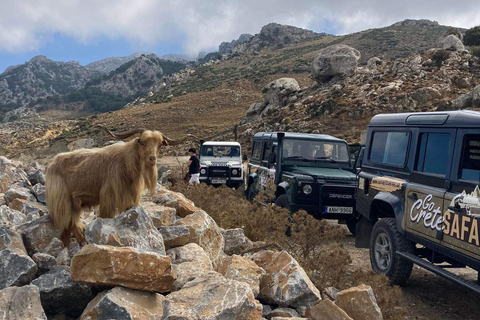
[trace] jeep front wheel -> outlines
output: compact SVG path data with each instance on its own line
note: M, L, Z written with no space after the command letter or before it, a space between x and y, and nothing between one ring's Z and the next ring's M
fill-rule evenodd
M282 194L276 199L275 204L276 205L282 208L290 209L290 205L288 197L286 194Z
M396 251L405 252L413 252L414 244L408 240L399 232L394 218L383 218L376 223L372 231L370 242L370 259L372 267L377 273L386 275L393 284L400 285L404 284L408 279L412 271L413 263L402 258L396 255Z
M250 184L247 189L247 200L251 202L253 202L253 201L255 197L255 193L253 184Z

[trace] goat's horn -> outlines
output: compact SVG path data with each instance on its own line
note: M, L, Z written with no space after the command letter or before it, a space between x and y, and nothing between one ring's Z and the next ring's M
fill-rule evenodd
M188 134L183 138L179 140L174 140L169 138L163 134L162 134L165 141L167 141L168 145L177 145L183 142L188 138L191 137L195 137L194 135L190 134Z
M121 140L125 139L135 134L142 134L142 133L147 130L143 128L137 129L136 129L123 133L114 133L105 127L100 125L96 125L93 127L102 129L105 131L110 135L115 138Z

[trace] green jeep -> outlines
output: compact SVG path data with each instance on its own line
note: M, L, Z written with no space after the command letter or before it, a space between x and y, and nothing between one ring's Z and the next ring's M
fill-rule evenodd
M356 221L355 212L355 191L357 184L356 174L353 172L356 167L350 157L349 146L345 141L328 135L295 133L260 132L254 135L251 158L248 164L246 198L252 201L259 192L265 194L269 200L279 206L287 208L292 212L302 209L319 219L336 219L346 224L354 235Z

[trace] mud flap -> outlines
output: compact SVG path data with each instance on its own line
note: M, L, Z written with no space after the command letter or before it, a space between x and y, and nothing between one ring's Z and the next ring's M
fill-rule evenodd
M356 248L369 248L370 240L370 238L374 224L371 221L364 217L363 217L356 223L355 245Z

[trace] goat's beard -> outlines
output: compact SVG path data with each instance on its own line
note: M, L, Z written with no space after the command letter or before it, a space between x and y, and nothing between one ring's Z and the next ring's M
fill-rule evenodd
M156 165L152 166L146 165L144 164L143 176L145 184L145 188L149 190L152 194L153 193L156 187L157 182L158 178L157 166Z

